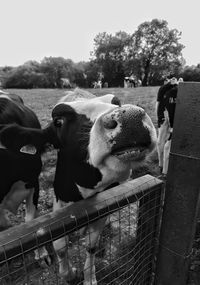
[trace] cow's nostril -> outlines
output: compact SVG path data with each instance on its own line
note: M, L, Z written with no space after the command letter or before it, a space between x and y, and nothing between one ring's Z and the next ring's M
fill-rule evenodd
M115 129L117 126L117 122L115 120L111 119L107 120L104 120L103 124L106 129Z

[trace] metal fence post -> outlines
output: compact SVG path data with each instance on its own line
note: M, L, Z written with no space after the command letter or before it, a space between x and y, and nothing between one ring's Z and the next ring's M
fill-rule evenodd
M188 273L193 240L195 234L196 222L199 205L200 181L200 83L187 82L189 83L180 83L178 92L174 125L173 135L167 179L166 184L165 202L163 212L163 217L160 237L158 258L156 272L156 285L183 285L187 283Z

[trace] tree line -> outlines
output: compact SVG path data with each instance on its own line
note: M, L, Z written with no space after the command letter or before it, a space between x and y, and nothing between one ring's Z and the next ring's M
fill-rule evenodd
M163 20L154 19L151 21L147 21L138 26L136 30L133 34L129 34L123 31L119 31L113 35L105 32L97 34L94 40L94 48L91 54L91 59L87 62L74 63L71 59L66 59L62 57L45 57L40 63L36 61L29 61L18 67L12 67L6 66L0 68L0 77L5 88L58 88L62 87L62 78L68 78L72 88L76 86L87 88L92 87L94 82L101 79L103 84L110 87L123 87L125 76L132 76L141 81L143 86L161 84L164 78L170 76L182 77L186 81L200 81L200 63L196 66L185 66L185 61L182 55L182 51L185 47L180 43L181 33L176 29L169 29L167 21Z

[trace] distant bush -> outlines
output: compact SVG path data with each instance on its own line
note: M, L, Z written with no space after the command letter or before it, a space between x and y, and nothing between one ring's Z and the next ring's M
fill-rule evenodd
M200 64L196 65L198 66L186 66L182 72L181 71L180 78L181 76L184 80L185 81L196 81L200 82Z
M36 71L31 71L25 67L23 66L21 67L20 67L11 72L9 76L5 79L4 83L4 87L7 88L43 88L48 87L49 84L45 74L39 73L34 72Z

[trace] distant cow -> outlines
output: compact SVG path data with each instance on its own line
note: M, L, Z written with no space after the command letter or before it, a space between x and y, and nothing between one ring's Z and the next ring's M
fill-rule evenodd
M94 87L95 89L100 88L101 90L102 86L102 81L100 79L99 81L95 82L97 81L94 82Z
M41 149L46 142L53 143L58 150L57 163L54 184L55 197L53 207L54 211L62 207L63 203L72 203L93 196L95 194L125 181L130 177L131 169L137 168L142 164L149 153L154 149L156 142L156 132L151 120L142 108L134 105L127 104L122 106L118 98L112 94L108 94L101 97L96 97L90 93L79 89L75 89L73 98L72 93L60 100L58 104L52 109L52 121L50 125L43 130L26 128L21 127L21 130L17 128L11 130L9 135L13 132L15 135L15 142L9 142L5 132L3 141L5 145L14 150L20 148L22 137L25 144L32 144ZM99 236L105 224L106 217L88 226L88 230L90 234L86 241L86 248L87 252L84 270L84 285L97 284L95 273L95 254L97 247ZM69 281L73 279L76 274L76 270L72 265L71 261L67 259L66 248L66 237L54 242L54 247L57 253L57 257L59 262L59 273ZM19 141L19 145L15 144Z
M128 77L125 77L124 80L124 88L129 88L130 87L131 88L136 87L136 79L132 76Z
M59 79L61 80L61 88L72 88L72 84L71 84L69 79L67 78L63 78Z
M142 82L139 78L137 81L137 87L138 87L142 86Z

